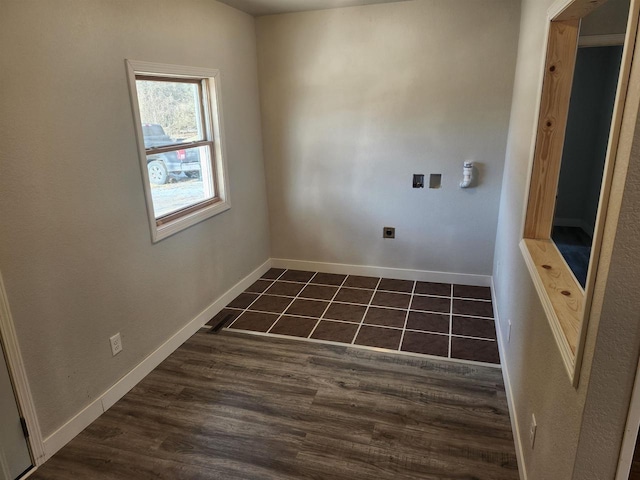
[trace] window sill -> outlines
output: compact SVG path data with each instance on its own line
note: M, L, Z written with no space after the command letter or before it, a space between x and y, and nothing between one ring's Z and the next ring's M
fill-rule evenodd
M569 269L553 241L549 240L529 239L524 238L520 243L520 248L547 317L550 326L560 350L563 360L571 378L573 379L575 368L577 347L579 340L580 328L584 311L585 296L584 292Z
M156 243L166 238L190 227L195 224L228 210L231 208L230 202L228 201L221 201L206 207L162 225L156 225L155 219L153 219L152 228L152 242Z

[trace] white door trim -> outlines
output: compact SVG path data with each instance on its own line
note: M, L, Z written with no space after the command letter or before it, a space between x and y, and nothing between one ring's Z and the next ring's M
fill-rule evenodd
M0 273L0 340L4 349L10 376L14 387L19 409L26 422L29 433L28 443L30 448L34 466L42 464L45 458L45 452L40 427L22 358L18 341L12 318L1 272Z
M620 451L617 470L615 480L628 480L631 468L637 438L640 425L640 368L636 367L636 372L633 390L631 396L629 409Z

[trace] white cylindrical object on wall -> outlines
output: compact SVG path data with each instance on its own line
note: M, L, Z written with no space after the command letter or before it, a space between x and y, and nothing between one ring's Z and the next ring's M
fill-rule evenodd
M463 173L463 179L461 183L460 184L460 188L467 188L471 185L473 173L473 162L464 162Z

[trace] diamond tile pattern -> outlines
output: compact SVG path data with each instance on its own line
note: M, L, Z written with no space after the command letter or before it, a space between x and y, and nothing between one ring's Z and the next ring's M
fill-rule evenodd
M305 338L317 341L356 345L387 350L493 364L499 364L491 290L485 287L313 272L272 268L208 323L212 325L224 318L230 329L272 335Z

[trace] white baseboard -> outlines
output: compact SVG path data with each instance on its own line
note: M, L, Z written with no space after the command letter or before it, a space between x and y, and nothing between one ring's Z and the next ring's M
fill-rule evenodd
M100 397L92 402L61 427L43 441L45 456L40 465L50 458L65 445L69 442L83 430L104 413Z
M237 296L264 274L271 266L271 259L267 261L236 284L177 332L111 387L56 431L44 440L45 457L39 464L43 463L53 455L112 406L164 360Z
M582 219L566 218L555 218L553 224L554 226L565 227L576 227L582 229L586 233L592 237L594 233L593 228L587 222Z
M498 310L498 302L496 296L495 287L492 276L491 281L494 315L498 334L496 339L498 344L499 353L503 376L512 429L512 433L514 438L519 475L520 480L527 480L527 471L524 461L524 457L522 439L518 422L508 368L508 364L506 360L506 356L502 326Z
M272 267L322 272L327 273L346 274L381 277L408 280L413 280L443 283L451 283L478 286L491 286L491 276L470 274L453 273L381 267L319 262L294 260L290 259L272 258Z

